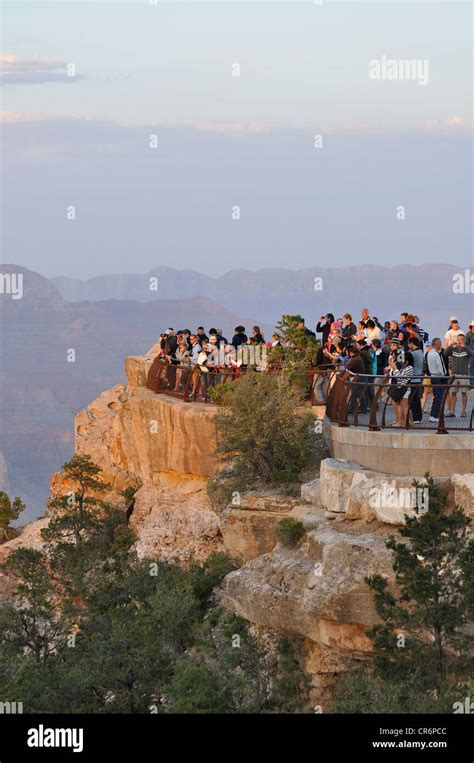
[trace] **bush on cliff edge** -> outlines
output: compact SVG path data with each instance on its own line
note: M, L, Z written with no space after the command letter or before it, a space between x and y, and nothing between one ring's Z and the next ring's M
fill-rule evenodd
M217 444L216 454L226 462L226 467L210 485L210 494L224 491L227 498L235 490L257 489L267 486L298 481L302 470L314 463L322 441L314 431L314 416L304 405L301 392L283 375L248 372L240 379L227 387L223 397L224 405L216 417Z

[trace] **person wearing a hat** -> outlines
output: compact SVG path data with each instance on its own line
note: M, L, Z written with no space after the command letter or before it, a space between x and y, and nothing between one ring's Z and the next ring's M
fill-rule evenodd
M235 333L232 339L232 346L236 349L241 345L247 342L247 336L245 333L245 327L240 325L234 328Z
M474 351L474 320L472 320L469 325L469 329L466 334L465 341L465 345ZM470 378L470 384L474 386L474 357L471 357L470 360L469 372Z
M449 347L456 344L456 339L459 334L463 333L460 328L458 319L454 315L450 319L450 324L449 328L444 337L445 343L445 348Z

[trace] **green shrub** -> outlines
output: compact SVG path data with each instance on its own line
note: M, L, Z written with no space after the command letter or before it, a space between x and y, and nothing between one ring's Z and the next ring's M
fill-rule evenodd
M216 417L217 445L216 454L225 461L232 462L232 471L226 478L235 490L256 489L265 486L298 481L301 471L314 462L319 437L314 432L314 416L304 405L301 394L284 375L249 372L226 388L225 399L226 404Z
M277 538L283 545L290 546L295 546L305 534L306 531L302 522L292 517L284 517L277 524L275 532Z
M209 387L207 393L208 399L215 403L219 404L224 403L229 392L230 384L228 383L220 383Z

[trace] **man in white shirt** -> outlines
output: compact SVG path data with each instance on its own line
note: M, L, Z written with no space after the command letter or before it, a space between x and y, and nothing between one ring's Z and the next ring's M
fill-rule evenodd
M446 333L444 338L445 340L445 348L449 347L456 344L457 336L462 333L463 333L460 328L458 320L454 315L450 320L450 327Z
M193 366L198 365L198 357L202 350L202 348L198 338L196 335L191 335L190 340L192 348L191 357L191 365Z

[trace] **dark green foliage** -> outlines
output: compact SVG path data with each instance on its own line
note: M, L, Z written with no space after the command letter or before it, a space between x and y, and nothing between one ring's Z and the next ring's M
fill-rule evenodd
M467 534L471 521L460 508L446 511L446 496L430 477L428 483L429 507L427 512L408 518L400 533L402 540L392 537L387 541L387 547L393 551L395 577L399 590L398 596L390 592L386 580L377 574L366 580L375 595L376 608L383 622L373 627L368 634L374 639L376 665L384 676L409 678L416 681L418 685L436 689L452 675L461 674L473 665L470 655L473 640L468 635L466 626L473 620L474 540ZM397 646L398 633L405 636L404 649Z
M437 692L424 690L411 683L397 682L372 674L368 671L364 673L357 672L346 676L339 681L337 689L337 697L331 708L332 713L391 714L440 714L453 712L453 703L464 696L464 690L448 684L443 685Z
M303 328L299 327L303 318L298 315L283 315L281 319L277 324L275 332L280 338L281 346L272 348L270 352L270 363L281 367L284 374L292 384L306 391L308 383L307 372L311 362L315 361L317 350L320 343Z
M109 486L100 479L100 468L86 455L76 455L63 465L63 474L70 486L70 490L65 494L50 501L50 508L55 511L47 529L41 531L45 540L56 542L74 542L77 546L82 542L84 534L92 531L97 521L97 517L104 504L96 495L104 492Z
M15 603L9 602L0 608L0 642L6 655L22 654L40 661L50 656L59 645L67 628L66 622L62 617L56 606L55 600L58 594L56 582L52 581L45 557L40 551L28 548L20 548L10 554L5 567L5 572L17 581Z
M276 525L275 533L277 538L283 545L290 546L296 546L305 534L306 532L302 522L292 517L283 517Z
M282 374L271 374L248 372L239 380L228 386L225 398L225 406L216 417L217 441L217 454L229 463L229 467L214 481L216 489L224 490L224 497L228 497L235 490L257 489L266 486L298 481L301 471L314 461L318 439L314 432L314 416L302 404L301 395Z
M103 488L96 468L88 459L66 463L70 483L76 485L75 504L66 510L60 497L55 503L64 522L54 524L52 533L45 533L45 550L21 549L10 554L5 570L18 585L10 603L0 605L0 696L23 702L25 712L141 713L178 711L211 712L234 712L271 707L267 696L271 679L264 652L244 623L231 615L227 621L215 606L214 590L234 567L225 554L214 554L201 565L193 564L187 570L177 564L137 558L133 545L135 538L127 525L124 512L97 501L93 496ZM232 633L241 634L244 647L238 658L229 645ZM73 511L82 512L80 521ZM292 706L292 697L284 701Z
M5 491L0 491L0 528L8 530L11 522L17 520L22 511L25 509L25 504L16 496L12 502L8 495Z
M397 537L391 537L386 544L393 552L393 564L397 589L391 589L386 579L379 575L370 576L366 581L374 593L376 608L381 621L367 632L374 644L373 675L358 676L342 683L334 711L349 712L371 712L370 707L376 705L378 712L452 712L452 703L465 696L467 680L473 669L473 639L472 635L474 574L474 541L467 532L471 521L459 507L447 511L447 497L427 474L427 488L429 492L428 511L407 518ZM415 482L415 488L424 487Z
M129 504L133 501L136 491L137 493L137 488L132 486L128 486L123 491L122 489L121 494L127 504Z
M177 664L175 675L170 687L168 708L171 712L230 713L302 712L308 711L307 683L294 655L294 646L288 643L274 654L269 654L251 634L248 623L232 614L216 609L212 611L205 622L192 653L185 654Z

